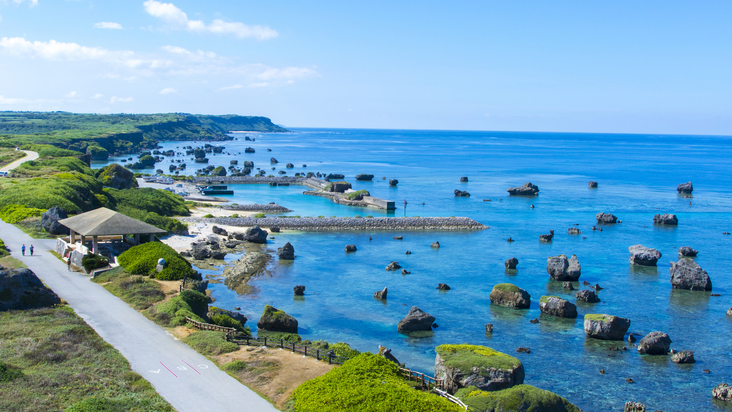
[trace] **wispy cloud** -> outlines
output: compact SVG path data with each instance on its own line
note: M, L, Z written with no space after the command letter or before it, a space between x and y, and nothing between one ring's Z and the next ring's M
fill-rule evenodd
M38 0L12 0L13 2L14 3L18 5L22 4L26 2L28 3L29 7L34 7L38 5Z
M249 84L249 87L252 88L259 88L266 87L270 85L270 83L266 82L260 82L256 83L253 83Z
M31 101L27 99L21 98L10 98L0 95L0 105L5 105L26 104L31 102Z
M153 0L146 0L143 4L145 11L149 14L165 22L168 29L175 30L185 30L196 33L208 33L224 35L232 35L238 38L255 38L259 40L265 40L278 37L278 32L266 26L256 25L252 26L239 22L229 22L219 19L215 19L209 25L200 20L190 20L186 13L172 3L165 3Z
M114 29L119 30L123 29L122 25L118 23L114 22L99 22L94 24L94 28L105 29Z
M177 89L168 87L161 90L161 91L158 93L163 95L177 93Z
M110 103L114 104L117 103L129 103L134 101L135 99L132 97L121 98L121 97L114 96L110 98Z

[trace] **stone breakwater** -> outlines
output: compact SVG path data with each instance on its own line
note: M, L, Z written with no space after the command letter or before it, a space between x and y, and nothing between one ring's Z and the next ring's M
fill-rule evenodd
M255 184L284 183L308 186L312 188L321 189L327 184L324 180L299 176L202 176L192 178L195 184Z
M270 203L272 204L249 204L227 205L222 205L221 207L227 210L250 211L274 212L285 213L293 211L281 205Z
M381 217L365 218L343 217L330 217L318 218L314 217L294 218L270 217L260 218L246 217L234 218L228 217L208 218L180 217L181 222L194 223L204 222L219 225L246 227L258 226L267 228L275 226L284 229L308 231L345 231L349 230L370 231L428 231L432 230L455 231L484 230L488 227L467 217Z

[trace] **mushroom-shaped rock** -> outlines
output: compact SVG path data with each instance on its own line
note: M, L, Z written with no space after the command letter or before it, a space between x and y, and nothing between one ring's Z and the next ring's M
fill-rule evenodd
M508 188L507 191L510 195L529 196L537 195L539 191L539 187L529 182L528 182L523 185L524 186Z
M631 264L635 265L648 266L656 266L658 261L662 255L660 251L637 244L629 247L629 250L631 255L629 259Z
M702 291L712 291L712 282L706 271L704 271L692 258L680 258L678 262L671 262L671 266L670 270L672 287L676 289L684 289Z
M658 355L664 355L668 353L672 341L667 334L659 331L651 332L639 341L638 348L639 354Z
M692 248L687 246L683 246L678 249L678 250L679 257L696 257L698 253L698 251Z
M67 218L68 216L64 209L57 206L54 206L42 214L41 221L41 226L49 233L57 235L64 234L69 234L69 229L57 221Z
M387 299L387 290L386 286L383 290L375 292L374 294L374 298L383 300Z
M677 192L683 194L691 194L693 191L693 185L691 181L688 181L690 182L679 184L677 187Z
M294 295L298 296L302 296L304 295L305 287L304 285L297 285L293 287Z
M326 176L324 180L329 181L333 180L337 180L344 179L345 177L345 175L341 174L337 174L331 173Z
M431 244L432 249L433 248L440 248L440 244L439 241L436 241Z
M488 347L475 345L463 344L456 345L444 344L435 348L436 355L435 362L435 378L444 380L452 383L455 389L473 386L480 390L489 391L496 391L506 389L523 383L525 373L522 363L516 358L494 350Z
M630 326L631 321L629 319L603 314L586 314L584 320L584 329L587 336L590 337L603 340L623 340L623 338Z
M439 283L437 288L438 290L447 291L451 289L448 285L443 283Z
M717 400L724 401L732 402L732 387L725 383L720 384L712 390L713 398Z
M543 314L560 317L569 318L577 318L577 310L575 305L567 300L556 296L541 296L539 306L540 310Z
M277 249L277 253L279 257L279 259L284 260L293 260L295 259L294 248L288 241L283 247Z
M505 268L511 270L516 269L516 268L519 263L518 259L514 257L512 257L504 262Z
M578 301L582 301L590 303L597 303L601 301L594 290L585 289L587 290L582 290L577 292L575 296L577 300Z
M596 219L598 223L607 224L612 224L617 223L617 218L616 216L609 213L597 213L596 215Z
M460 178L460 182L468 182L468 177L466 176L464 176Z
M373 179L374 175L372 174L357 174L355 177L357 181L370 181Z
M45 286L33 271L25 268L15 269L5 269L0 266L0 311L33 309L44 307L49 307L60 303L59 297L50 289Z
M655 225L656 224L674 226L678 226L678 219L676 215L674 214L656 214L653 219Z
M470 193L466 192L468 191L463 191L456 189L455 188L454 193L455 197L470 197Z
M390 271L398 270L398 269L402 268L397 261L392 261L385 269L385 270Z
M588 187L591 188L598 188L598 182L595 181L591 181L588 183Z
M258 329L269 331L278 332L297 333L298 329L298 321L293 317L284 312L269 305L266 305L260 319L257 323Z
M399 182L397 179L390 179L389 181L389 185L392 186L397 186Z
M244 232L243 240L253 243L257 243L262 244L267 242L267 238L268 232L262 229L257 226L249 228Z
M693 351L684 350L686 351L681 351L674 353L671 357L672 362L679 364L692 363L696 363L694 356Z
M357 247L355 245L351 244L345 246L345 252L353 252L357 251Z
M554 236L554 231L552 230L551 229L549 234L545 234L539 235L539 241L542 242L551 242Z
M549 257L547 260L547 271L554 280L561 281L574 281L578 280L581 274L581 267L575 254L569 259L567 259L566 255L558 255L560 256Z
M428 314L414 305L410 310L407 316L398 323L398 333L407 333L417 331L430 331L435 320L434 316Z
M510 283L504 283L495 285L489 297L492 304L508 307L519 308L529 308L530 304L530 295L524 290Z
M572 227L568 229L568 234L573 235L577 235L581 234L581 233L580 229Z

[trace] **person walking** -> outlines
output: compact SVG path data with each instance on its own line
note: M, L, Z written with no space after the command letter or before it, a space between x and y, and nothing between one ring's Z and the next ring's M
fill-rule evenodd
M21 248L22 253L23 257L25 254L25 250L26 248L24 244L23 244Z
M31 243L30 248L30 255L33 256L34 251L34 247Z
M67 267L68 271L71 271L71 256L69 253L69 256L67 260Z

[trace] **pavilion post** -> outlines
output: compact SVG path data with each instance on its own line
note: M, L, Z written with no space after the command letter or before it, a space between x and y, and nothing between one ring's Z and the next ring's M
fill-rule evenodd
M150 234L149 237L149 242L153 242L154 240L154 234Z
M140 236L139 234L135 234L134 236L134 240L136 244L140 244Z
M73 245L75 242L75 233L71 228L70 230L70 245Z
M98 251L98 237L99 236L96 235L92 236L92 253L96 254L100 253Z

